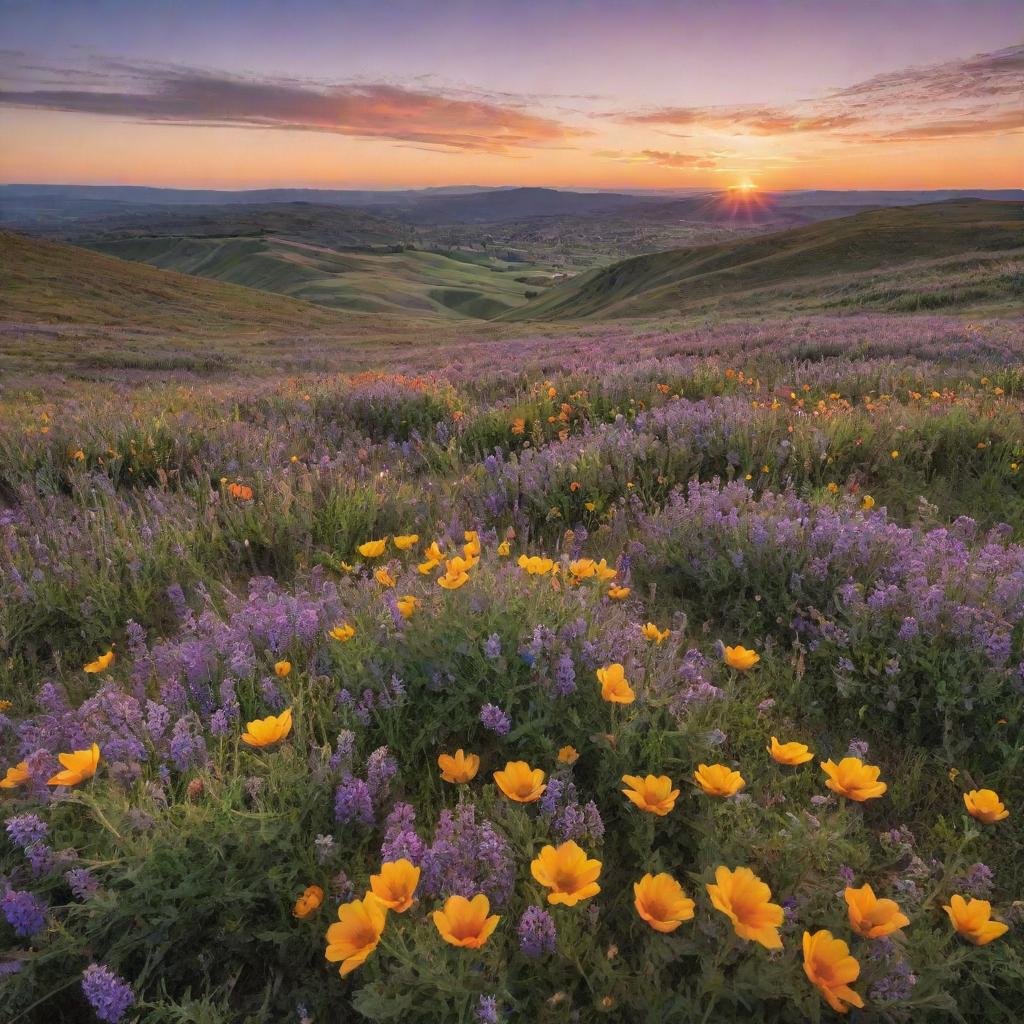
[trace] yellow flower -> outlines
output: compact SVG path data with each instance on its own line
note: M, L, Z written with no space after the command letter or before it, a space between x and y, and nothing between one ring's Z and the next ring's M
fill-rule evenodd
M113 661L115 656L112 649L92 661L88 663L84 666L84 672L92 674L101 673L106 670Z
M407 620L414 614L420 603L418 598L411 594L407 594L396 600L396 605L403 618Z
M247 731L241 735L242 741L251 746L261 748L275 744L288 736L292 727L292 716L291 709L287 709L278 716L269 716L263 719L254 720L247 723Z
M371 891L384 906L397 913L402 913L410 908L414 902L413 897L420 878L421 869L404 857L394 861L383 863L379 874L370 876Z
M584 506L586 510L592 512L596 510L596 503L592 501L587 501Z
M327 944L325 954L327 961L341 963L340 974L342 978L364 963L377 947L385 925L387 909L371 892L362 899L354 900L339 907L338 912L339 920L328 928L326 935Z
M100 758L100 749L97 744L93 743L90 748L67 753L58 754L58 760L65 770L58 772L48 780L48 785L70 786L75 785L93 776L97 769Z
M844 892L844 898L848 906L848 915L851 928L864 938L873 939L884 937L908 925L909 921L894 901L887 899L878 899L868 883L857 889L848 886Z
M663 630L659 629L654 623L649 622L640 627L642 635L647 639L659 646L671 635L671 631L667 629Z
M609 703L630 704L635 700L635 694L624 674L624 667L619 663L613 663L596 670L596 676L601 685L602 698Z
M962 796L969 814L976 819L986 824L992 824L1008 817L1009 813L995 791L987 789L969 791Z
M463 749L459 748L454 755L442 754L438 756L437 762L441 770L441 777L443 781L455 784L467 783L473 779L479 771L480 759L476 754L465 754Z
M314 913L322 904L324 897L324 890L315 884L307 887L297 899L293 908L293 916L300 919L305 919Z
M469 581L468 569L470 566L468 562L459 556L455 556L447 561L445 574L439 578L437 582L443 589L454 590L459 588Z
M517 562L520 568L530 575L545 575L553 570L554 566L553 560L549 558L538 556L531 556L521 555Z
M500 920L498 915L489 916L490 906L487 896L483 894L477 894L471 901L460 895L453 895L446 900L443 910L433 911L432 916L434 924L442 938L452 945L463 948L478 949L487 942Z
M633 886L635 898L634 905L640 917L658 932L667 933L674 931L684 922L693 919L695 903L686 894L679 882L668 873L660 873L654 876L648 873Z
M805 744L794 742L780 743L775 736L771 736L771 745L767 748L773 758L777 763L789 766L795 766L812 760L814 755Z
M519 435L525 433L525 418L514 418L512 425L512 434Z
M424 557L428 560L438 563L444 559L444 553L435 539L424 552Z
M13 707L13 702L9 700L5 699L0 699L0 712L5 712L9 710Z
M22 761L8 768L5 775L0 781L0 789L11 789L21 785L30 779L30 773L27 761Z
M592 578L597 574L597 563L592 559L579 559L570 563L569 568L570 573L579 580Z
M950 904L943 906L956 930L969 941L978 946L988 944L1006 933L1009 929L1007 925L1000 922L991 920L992 907L989 901L971 898L968 902L961 895L953 895Z
M85 461L86 457L84 451L81 449L77 449L72 453L72 457L77 461Z
M628 597L632 588L614 585L608 588L607 594L610 599L615 600L623 600Z
M511 549L510 542L506 540L499 543L497 550L497 554L502 557L506 557L510 555Z
M747 784L739 772L731 769L721 764L708 765L700 764L694 774L694 778L705 794L718 797L731 797Z
M575 747L571 745L567 745L560 748L557 755L558 761L563 764L574 765L579 758L579 754Z
M771 889L748 867L738 867L734 871L720 865L715 872L716 884L707 884L706 888L714 907L728 916L733 923L736 934L743 939L757 942L769 949L782 949L782 943L778 930L784 919L783 907L771 902Z
M279 677L285 677L290 674L292 667L291 663L286 660L282 660L275 663L274 668L275 674Z
M393 541L397 549L401 551L408 550L418 543L419 539L419 534L411 534L407 535L397 535L393 537Z
M607 582L617 577L618 573L617 570L607 565L606 559L602 558L597 564L596 569L597 578L602 582Z
M861 506L863 510L870 510L875 507L876 501L870 494L865 494L862 499Z
M530 803L539 800L547 786L544 782L545 774L542 769L532 769L526 761L509 761L503 770L494 772L493 777L500 790L510 799L519 803Z
M358 546L357 550L362 557L371 559L379 557L384 554L387 546L387 538L368 541Z
M374 577L379 584L386 588L393 588L396 584L396 580L391 574L386 566L378 567L374 572Z
M761 660L759 655L753 650L738 645L734 647L726 646L723 651L723 659L726 665L738 671L747 671Z
M838 493L839 487L837 483L833 482L829 482L827 486L828 493L834 494Z
M353 638L356 634L356 630L351 625L343 622L331 629L328 634L329 637L339 642L344 643Z
M673 808L680 791L673 788L672 780L667 776L648 775L644 778L630 775L623 775L622 780L629 788L622 791L635 806L643 811L661 816L667 815Z
M858 961L850 955L847 943L834 937L828 930L820 930L812 934L805 931L803 937L804 971L811 983L817 987L825 1000L838 1013L846 1013L851 1005L860 1008L864 1006L863 998L848 985L860 975L860 967Z
M897 460L900 456L900 452L897 450L891 450L890 455L893 460Z
M440 563L440 560L428 559L427 561L420 563L417 567L418 572L422 575L428 575L436 569Z
M601 862L595 859L588 859L586 853L572 840L555 847L548 845L544 846L537 857L531 863L531 872L535 880L550 891L547 897L549 904L572 906L599 893L602 888L596 883L602 867Z
M844 757L837 766L831 759L821 764L821 768L829 777L826 781L826 786L838 794L854 801L861 802L882 796L887 791L887 784L877 780L881 770L876 766L866 765L857 757Z

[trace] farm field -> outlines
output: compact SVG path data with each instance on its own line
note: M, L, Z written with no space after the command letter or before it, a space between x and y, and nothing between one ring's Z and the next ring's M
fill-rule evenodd
M7 298L0 433L0 987L4 1021L278 1022L373 1021L711 1022L741 1020L1016 1021L1024 1004L1024 784L1024 345L1019 317L857 314L726 321L459 326L378 319L124 262L60 245L2 237L22 254Z

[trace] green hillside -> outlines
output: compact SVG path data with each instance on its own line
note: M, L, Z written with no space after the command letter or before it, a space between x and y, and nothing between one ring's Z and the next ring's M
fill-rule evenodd
M1016 202L961 200L910 207L889 208L733 241L641 256L591 271L554 288L531 303L503 315L503 319L546 320L648 316L675 313L711 313L800 312L848 308L905 310L968 306L992 311L1019 302L1024 291L1024 204Z
M161 268L286 295L315 304L347 310L490 319L528 301L529 286L516 280L524 268L489 259L482 263L447 257L443 254L410 249L394 252L340 252L314 244L275 237L171 237L125 239L92 243L100 252Z

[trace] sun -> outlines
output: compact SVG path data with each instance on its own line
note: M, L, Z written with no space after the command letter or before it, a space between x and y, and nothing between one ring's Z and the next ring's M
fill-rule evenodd
M747 178L729 187L730 191L738 192L742 194L749 194L757 190L757 185L748 178Z

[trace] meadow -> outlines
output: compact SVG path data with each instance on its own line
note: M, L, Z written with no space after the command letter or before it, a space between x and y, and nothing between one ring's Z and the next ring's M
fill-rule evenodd
M0 405L0 988L4 1022L531 1022L900 1021L1012 1022L1024 1013L1024 346L1019 319L861 315L691 326L615 324L448 339L379 337L339 354L317 334L334 312L310 307L302 327L275 340L187 334L187 357L160 365L130 356L86 364L72 335L51 336L49 359L75 370L4 391ZM225 324L247 315L238 289L225 295ZM265 296L268 310L285 318L291 299Z

